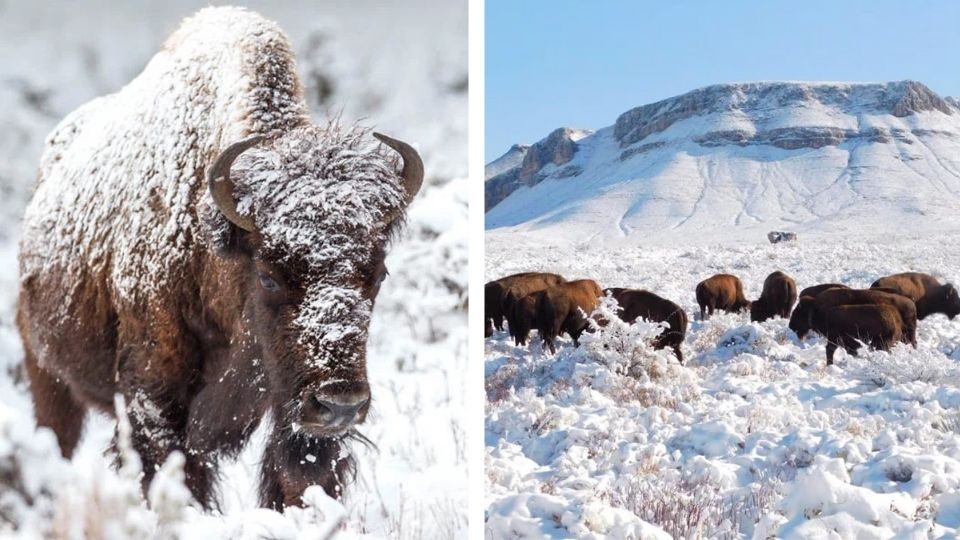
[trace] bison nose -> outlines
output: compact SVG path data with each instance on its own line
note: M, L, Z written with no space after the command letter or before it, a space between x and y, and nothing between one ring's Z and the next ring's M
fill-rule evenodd
M320 394L309 396L305 399L302 415L304 423L322 426L326 428L346 428L363 421L370 401L370 396L368 392L361 393L341 394L334 395Z

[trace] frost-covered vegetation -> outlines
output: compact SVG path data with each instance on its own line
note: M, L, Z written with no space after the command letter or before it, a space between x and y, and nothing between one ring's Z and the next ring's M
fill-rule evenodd
M716 315L708 321L696 320L695 284L703 278L724 271L741 276L748 299L758 298L765 275L779 268L796 279L799 288L834 280L864 288L879 276L907 270L925 271L955 284L960 266L960 246L954 233L931 236L892 235L879 242L807 237L795 243L770 245L760 236L756 245L701 247L632 247L616 249L585 245L559 247L499 237L487 240L486 277L492 279L524 270L557 272L569 279L591 277L605 287L624 286L648 289L680 304L692 316L681 366L669 351L653 351L646 342L659 328L642 322L632 327L616 323L582 340L578 350L567 339L554 357L544 352L536 341L530 348L516 348L504 331L486 341L485 366L487 405L485 425L486 532L492 537L777 538L951 538L960 533L960 322L938 314L919 321L917 349L898 344L890 353L862 350L858 358L839 352L835 366L825 367L824 339L812 335L801 343L782 318L751 324L748 313Z
M337 531L340 536L451 537L466 529L466 301L467 281L466 116L466 3L441 1L391 5L362 2L343 4L245 2L247 6L278 22L292 39L309 105L318 123L339 115L346 125L357 120L415 144L425 160L427 176L417 201L410 207L406 229L386 260L391 273L380 294L372 319L368 365L374 403L362 432L374 445L358 448L358 477L341 505L314 488L305 493L306 508L279 513L256 508L255 476L267 426L261 427L238 460L226 464L221 485L221 511L203 514L191 501L183 483L182 457L172 456L157 475L144 501L139 489L139 459L126 443L121 425L119 469L107 449L116 425L104 415L90 414L80 448L72 461L62 460L51 432L35 429L13 317L17 286L16 250L20 217L32 191L44 138L65 114L96 96L118 90L136 75L180 20L206 4L177 0L163 3L49 2L0 2L0 30L6 46L0 54L0 216L0 536L27 538L325 538Z

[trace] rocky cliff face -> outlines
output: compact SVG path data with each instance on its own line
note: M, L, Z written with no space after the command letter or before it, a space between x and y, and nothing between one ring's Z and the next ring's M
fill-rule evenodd
M515 145L503 156L487 166L487 175L485 209L490 209L519 187L535 185L547 177L546 166L552 165L551 171L571 161L577 151L577 141L590 132L568 128L557 128L545 138L528 147ZM560 173L565 177L575 175L575 170L567 169L565 173ZM503 165L512 161L517 162L515 166L504 169ZM500 170L500 172L491 176L490 172ZM516 160L519 155L522 159Z
M556 130L530 148L509 167L500 166L487 180L487 226L552 229L578 221L576 230L629 235L648 226L675 231L710 226L804 227L816 222L822 225L859 213L877 215L880 205L894 214L932 216L951 205L960 205L960 100L941 97L918 81L884 83L832 83L764 82L714 85L626 111L610 126L590 134L569 129Z

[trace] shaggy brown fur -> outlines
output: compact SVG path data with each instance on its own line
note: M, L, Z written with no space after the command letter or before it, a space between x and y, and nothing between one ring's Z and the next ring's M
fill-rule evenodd
M809 301L798 305L790 319L789 326L801 340L811 330L809 306L815 305L821 308L828 308L846 305L888 305L896 309L900 317L903 341L916 347L916 337L917 315L916 306L910 299L900 295L887 292L869 289L852 289L832 288L822 291L817 297L806 297Z
M916 305L918 318L922 319L933 313L942 313L952 319L960 313L960 297L956 288L951 284L940 284L938 280L929 274L914 272L908 272L880 278L872 284L871 288L885 288L893 290L913 300Z
M760 298L750 304L751 321L761 322L776 316L788 318L793 306L797 299L797 289L795 281L791 277L780 271L775 271L766 277Z
M616 299L620 307L618 315L624 322L631 324L639 318L652 322L667 322L669 326L654 340L653 345L656 350L671 347L679 361L683 363L683 356L680 346L684 341L688 323L688 318L685 312L680 306L649 291L644 290L617 288L605 289L604 294L609 294Z
M203 506L215 505L212 489L220 458L237 454L269 409L274 423L260 468L260 504L276 509L300 504L304 487L319 484L332 496L340 497L352 465L347 441L359 438L353 427L365 419L371 401L365 361L369 317L384 276L387 243L403 219L403 211L416 191L407 190L392 158L374 147L364 131L328 129L310 123L287 39L275 24L240 8L210 8L187 20L140 76L116 94L99 98L68 116L48 140L36 193L26 211L20 250L21 285L17 316L38 424L54 429L64 457L74 453L87 409L114 414L114 394L125 397L134 447L142 459L144 489L171 452L183 452L187 487ZM226 175L207 177L225 147L253 133L260 136ZM239 188L249 206L240 214L215 198L213 184Z
M550 287L564 283L565 279L557 274L545 273L532 273L528 276L512 280L504 291L501 302L501 311L507 322L509 332L517 345L525 345L528 333L532 326L531 311L529 303L522 307L518 306L519 301L523 298L544 290Z
M556 274L533 272L526 272L511 275L486 283L484 293L485 337L491 336L495 328L498 332L503 330L503 321L512 302L525 295L563 282L564 278ZM514 297L508 301L507 294L512 288Z
M554 340L563 332L567 332L573 339L575 346L579 346L579 337L588 326L588 317L596 308L603 293L600 287L594 280L582 279L557 285L536 293L537 301L534 324L543 342L552 353L556 352Z
M862 341L877 350L888 350L896 343L903 340L903 323L899 311L891 304L867 304L824 307L811 297L802 297L796 311L804 314L807 326L827 339L826 355L827 365L832 365L836 349L842 346L850 355L856 355Z
M748 308L750 303L745 298L741 281L736 276L728 274L717 274L699 283L696 288L696 297L700 310L700 316L703 321L713 314L717 308L728 312L737 312Z
M835 283L827 283L808 287L799 292L799 297L807 296L816 297L819 293L832 288L838 288L847 289L851 288L843 284Z

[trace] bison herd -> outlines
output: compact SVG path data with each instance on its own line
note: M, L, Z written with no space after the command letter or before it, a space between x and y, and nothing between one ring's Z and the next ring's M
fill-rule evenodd
M746 299L740 279L732 274L717 274L700 282L695 290L701 320L705 320L717 310L732 312L750 311L751 321L761 322L774 317L789 319L789 327L801 340L811 331L825 337L827 365L832 364L835 351L839 346L854 356L862 343L879 350L889 350L897 341L916 346L917 321L935 313L942 313L952 319L960 313L960 297L952 284L941 284L931 275L914 272L902 273L880 278L867 289L856 289L837 283L815 285L798 292L795 280L781 271L774 271L765 280L760 297L752 301ZM485 338L504 329L504 320L516 346L526 345L531 330L536 330L544 345L554 354L556 338L565 331L578 347L581 334L591 328L588 318L598 306L601 296L611 296L619 304L617 315L628 325L639 319L668 325L650 344L656 349L670 348L682 364L683 358L680 346L684 340L688 323L687 315L679 305L646 290L623 288L603 289L592 279L568 281L558 274L529 272L507 276L485 284Z

